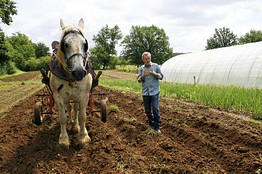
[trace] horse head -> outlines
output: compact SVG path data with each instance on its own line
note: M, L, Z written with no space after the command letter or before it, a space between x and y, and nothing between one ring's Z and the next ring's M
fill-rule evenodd
M78 26L72 25L65 25L62 19L60 19L60 25L62 30L62 34L57 55L57 57L60 63L60 67L61 65L65 71L66 70L73 78L74 79L78 81L82 80L86 75L87 74L86 70L87 60L88 62L87 57L88 43L84 35L84 22L82 18L79 21Z

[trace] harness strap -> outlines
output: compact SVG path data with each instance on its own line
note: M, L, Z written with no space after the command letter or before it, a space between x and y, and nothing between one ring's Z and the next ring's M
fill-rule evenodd
M58 61L57 57L56 59L50 61L49 66L50 71L56 76L64 80L69 81L75 81L75 80L68 72L63 69L64 68L59 67Z
M49 62L49 66L50 72L60 78L67 81L76 81L68 72L59 66L59 62L57 61L60 61L56 58L57 59L52 60ZM89 72L90 72L89 67L93 68L91 67L93 66L87 66L85 67L86 73L87 76ZM87 63L88 65L90 64L88 63Z

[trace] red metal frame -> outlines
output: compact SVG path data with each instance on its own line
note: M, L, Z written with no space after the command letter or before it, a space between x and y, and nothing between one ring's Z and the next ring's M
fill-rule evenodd
M92 114L94 110L93 100L93 96L91 92L90 91L89 98L89 110Z

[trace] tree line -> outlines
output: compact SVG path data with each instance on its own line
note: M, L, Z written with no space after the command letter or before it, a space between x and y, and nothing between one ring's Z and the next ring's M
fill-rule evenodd
M228 28L224 27L217 29L216 27L214 35L208 39L207 40L207 45L205 48L206 50L224 47L227 47L236 45L249 43L262 41L262 31L260 30L256 30L252 29L244 35L239 38Z
M170 46L169 39L164 30L154 25L148 26L132 26L130 30L130 34L124 37L118 25L111 27L105 24L97 34L93 36L93 39L95 46L89 50L90 58L95 69L113 69L117 65L141 65L141 54L146 51L152 52L152 61L161 64L170 58L181 53L174 53L172 48ZM43 43L34 43L24 34L18 32L9 37L5 36L4 32L0 27L0 74L12 74L15 70L15 68L25 71L39 70L46 67L50 60L50 49ZM215 29L215 34L207 40L206 50L253 42L262 41L262 31L251 30L247 33L239 38L228 28L224 27L222 28ZM12 16L17 14L16 3L11 0L0 1L0 22L9 25L12 21ZM117 54L117 48L118 44L122 49L119 56Z

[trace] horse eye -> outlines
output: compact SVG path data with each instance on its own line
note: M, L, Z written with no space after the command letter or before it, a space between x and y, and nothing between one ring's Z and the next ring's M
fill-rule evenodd
M68 43L64 43L64 47L67 48L69 47L69 44Z

